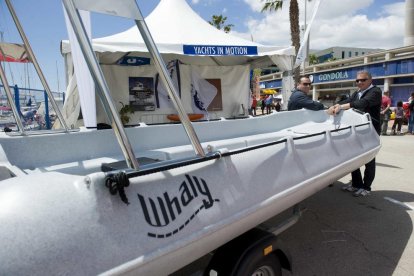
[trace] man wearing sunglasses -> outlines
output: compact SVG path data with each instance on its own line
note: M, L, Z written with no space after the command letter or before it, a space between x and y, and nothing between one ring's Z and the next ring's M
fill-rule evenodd
M357 73L356 83L358 90L349 98L333 106L328 109L328 114L335 115L339 113L342 110L354 108L366 113L370 114L374 128L379 136L381 127L380 122L380 116L382 97L381 89L372 84L372 77L370 73L366 71L361 71ZM354 196L366 196L370 194L371 189L371 185L375 177L375 171L376 167L375 158L365 165L364 178L362 178L360 168L352 172L352 183L341 188L345 191L354 192Z
M313 110L320 110L324 109L324 105L321 103L314 101L310 98L307 96L310 90L311 84L309 77L305 76L301 76L300 79L299 84L298 84L296 89L293 91L288 103L288 109L289 111L294 110L298 110L303 108Z

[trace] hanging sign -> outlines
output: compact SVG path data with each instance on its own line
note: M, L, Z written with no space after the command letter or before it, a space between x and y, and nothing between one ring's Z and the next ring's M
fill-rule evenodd
M208 56L243 56L247 55L249 56L253 56L258 54L257 46L234 46L212 45L183 45L183 53L187 55Z

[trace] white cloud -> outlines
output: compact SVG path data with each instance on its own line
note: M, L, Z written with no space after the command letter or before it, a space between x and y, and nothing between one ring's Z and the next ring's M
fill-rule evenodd
M260 0L244 0L244 2L248 4L251 8L253 11L260 12L264 4L264 1Z
M212 6L216 5L218 5L216 4L221 2L218 0L192 0L192 4L199 4L199 3L206 7L208 6Z
M404 26L404 2L399 2L379 7L375 6L374 0L326 0L321 3L318 13L312 26L310 47L313 49L322 49L335 46L342 46L372 48L394 48L403 46ZM284 3L283 9L276 12L270 12L262 13L262 19L257 19L251 18L246 21L246 25L249 31L243 35L246 38L253 34L255 41L265 44L280 45L291 45L289 23L289 0ZM244 0L250 7L254 11L260 12L264 2L256 0ZM307 18L309 23L315 0L307 3ZM299 1L302 6L300 6L301 12L300 22L303 24L304 18L304 2Z

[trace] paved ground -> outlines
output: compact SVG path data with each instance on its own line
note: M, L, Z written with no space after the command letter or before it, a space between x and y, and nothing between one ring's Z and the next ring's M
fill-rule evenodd
M378 276L393 275L403 276L414 275L414 237L413 232L414 210L414 135L402 136L381 136L382 147L377 158L377 175L372 187L373 191L369 197L361 198L355 198L350 193L341 191L340 187L349 182L351 176L346 176L303 202L302 206L307 208L299 222L285 232L280 236L288 247L293 258L293 273L284 271L283 275L315 275L319 276L328 275Z

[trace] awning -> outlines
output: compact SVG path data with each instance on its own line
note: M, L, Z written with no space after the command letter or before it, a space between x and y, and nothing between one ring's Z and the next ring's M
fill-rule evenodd
M0 43L0 61L11 62L15 62L26 63L30 62L27 55L26 51L23 45L12 43Z
M275 89L262 89L262 93L267 95L271 95L276 94L279 92Z

